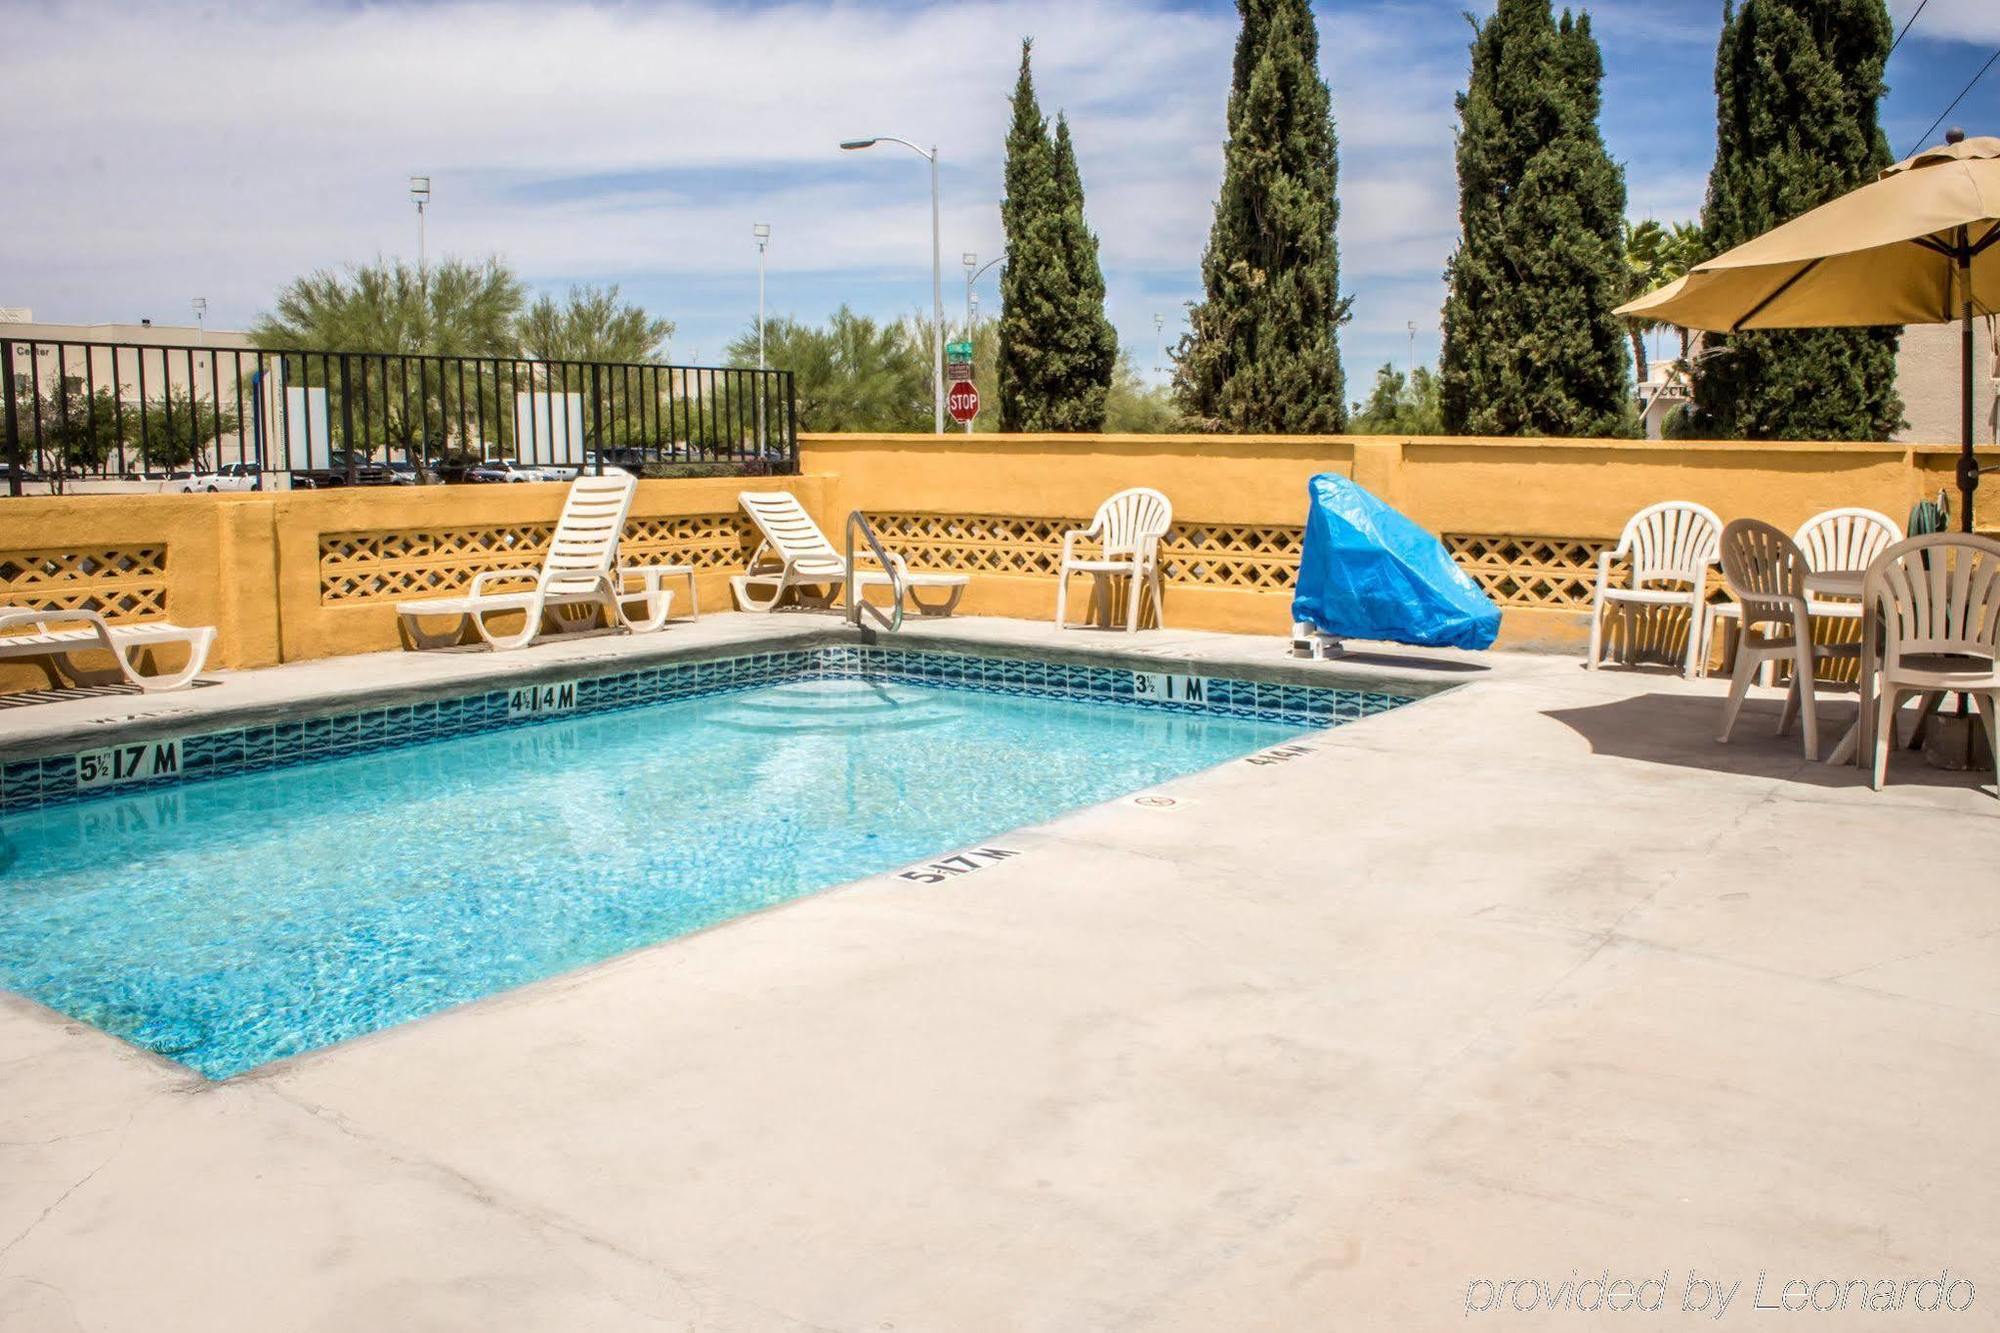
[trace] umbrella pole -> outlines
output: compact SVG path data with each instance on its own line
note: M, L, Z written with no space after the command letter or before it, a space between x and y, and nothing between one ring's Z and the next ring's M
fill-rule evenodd
M1974 532L1974 494L1978 486L1980 470L1975 458L1974 363L1975 358L1974 309L1971 268L1972 252L1965 229L1961 228L1956 258L1962 296L1962 326L1961 330L1962 450L1957 469L1957 480L1961 498L1961 531L1968 534Z

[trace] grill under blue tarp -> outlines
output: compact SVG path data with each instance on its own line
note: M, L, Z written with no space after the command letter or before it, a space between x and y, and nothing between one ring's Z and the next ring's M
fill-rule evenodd
M1441 542L1415 523L1345 477L1319 473L1309 483L1310 504L1292 613L1294 620L1332 637L1379 640L1419 646L1485 649L1495 642L1501 613L1474 581L1459 569Z

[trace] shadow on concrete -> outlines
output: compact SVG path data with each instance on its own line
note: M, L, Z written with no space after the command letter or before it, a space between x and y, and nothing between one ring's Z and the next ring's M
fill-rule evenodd
M1360 651L1348 650L1335 657L1323 660L1335 665L1345 663L1377 666L1389 669L1419 673L1477 674L1491 671L1491 667L1483 663L1453 658L1423 657L1387 652Z
M1806 760L1798 726L1781 739L1775 734L1782 701L1754 698L1746 703L1728 745L1715 740L1721 722L1722 698L1679 694L1644 694L1600 705L1544 711L1544 715L1571 728L1591 745L1594 754L1686 768L1791 781L1820 788L1863 788L1868 784L1863 770L1851 764L1836 766ZM1931 767L1919 755L1904 749L1891 757L1889 786L1964 788L1992 782L1991 774L1951 772ZM1831 753L1857 716L1856 698L1837 694L1819 699L1820 755Z

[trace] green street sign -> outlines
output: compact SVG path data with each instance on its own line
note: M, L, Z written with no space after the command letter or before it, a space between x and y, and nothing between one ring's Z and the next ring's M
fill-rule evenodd
M968 341L955 341L947 343L945 350L947 361L968 362L973 359L973 344Z

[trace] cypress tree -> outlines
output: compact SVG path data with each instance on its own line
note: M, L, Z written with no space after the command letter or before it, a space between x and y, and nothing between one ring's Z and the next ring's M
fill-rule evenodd
M1012 432L1034 429L1049 352L1044 333L1050 322L1044 275L1061 260L1046 226L1054 190L1053 153L1031 75L1031 41L1024 40L1006 145L1001 210L1008 260L1000 275L999 384L1003 431Z
M1053 149L1055 196L1060 209L1056 227L1069 280L1067 317L1060 332L1069 373L1064 376L1067 393L1044 405L1051 420L1046 429L1094 432L1104 429L1107 398L1119 362L1116 332L1104 311L1106 292L1096 237L1089 231L1085 217L1083 185L1066 116L1058 112Z
M1053 135L1039 107L1031 76L1031 43L1024 40L1006 149L1005 190L1001 208L1008 258L1000 283L1003 306L999 330L999 382L1003 431L1097 431L1103 428L1107 395L1116 366L1116 338L1103 310L1105 288L1095 242L1085 223L1082 184L1066 122L1060 119Z
M1337 147L1329 89L1317 71L1317 29L1307 0L1237 0L1243 23L1235 51L1223 180L1203 265L1205 300L1190 307L1190 329L1176 353L1175 394L1184 412L1212 429L1298 433L1339 432L1346 423L1345 385L1336 338L1350 303L1340 295L1337 241Z
M1726 10L1716 61L1717 147L1702 220L1710 254L1731 248L1872 179L1892 159L1876 117L1892 30L1883 0L1746 0ZM1706 339L1693 376L1694 432L1714 438L1884 440L1901 425L1902 403L1895 389L1897 328L1759 331Z
M1615 310L1629 281L1622 254L1625 190L1622 171L1606 153L1597 124L1604 66L1586 15L1553 17L1549 0L1501 0L1493 16L1476 27L1468 89L1457 100L1461 123L1457 147L1462 241L1447 264L1441 385L1445 427L1458 434L1603 436L1633 434L1636 422L1628 338Z

